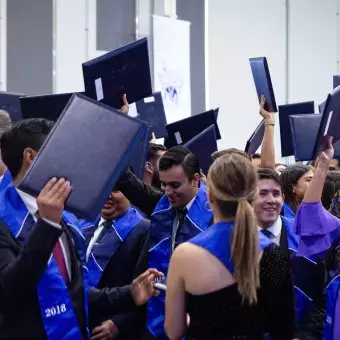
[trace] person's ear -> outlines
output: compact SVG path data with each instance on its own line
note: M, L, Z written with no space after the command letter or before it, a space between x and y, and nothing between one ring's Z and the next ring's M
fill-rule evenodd
M152 166L151 162L147 162L149 161L145 162L145 167L144 167L146 172L150 174L151 176L153 173L153 164Z
M29 166L31 165L35 158L37 154L37 152L31 148L25 148L23 152L23 163L27 164Z
M192 184L193 182L194 187L198 187L200 179L200 174L198 173L196 173L193 178Z

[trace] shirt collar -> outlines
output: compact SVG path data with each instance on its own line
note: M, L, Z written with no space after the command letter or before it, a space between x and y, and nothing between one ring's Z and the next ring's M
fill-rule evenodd
M274 223L274 224L267 228L265 229L271 232L275 237L278 237L280 235L282 227L282 221L280 215L277 220ZM265 228L258 227L258 230L261 230Z
M28 210L31 215L35 216L38 210L38 206L35 198L32 196L16 188L17 191L22 200L26 206Z
M192 206L194 201L196 197L195 195L194 197L186 206L187 211L189 211L191 207Z

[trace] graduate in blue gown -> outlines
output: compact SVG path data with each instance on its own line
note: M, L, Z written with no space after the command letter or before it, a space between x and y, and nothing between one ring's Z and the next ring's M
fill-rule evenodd
M295 338L300 339L308 338L317 339L322 337L324 312L323 299L325 268L323 261L319 261L316 257L311 256L305 257L297 257L296 254L298 249L300 237L293 232L293 220L280 215L283 203L282 189L279 177L275 170L267 169L258 169L259 180L258 183L259 193L253 202L254 211L258 221L258 232L279 246L281 250L289 260L293 274L297 324Z
M119 184L119 188L131 202L147 215L151 215L150 229L136 270L138 274L144 271L147 267L156 268L166 275L171 255L177 245L204 231L212 222L212 215L207 200L206 186L200 183L200 169L198 159L186 147L178 146L169 149L161 158L159 164L159 174L163 192L146 185L128 172ZM164 328L165 294L161 293L160 295L150 300L147 306L146 339L167 339Z
M283 170L280 176L280 180L282 185L284 198L284 203L281 214L285 217L290 219L294 219L298 208L302 201L307 188L313 177L313 170L310 166L298 165L292 165Z
M126 197L120 191L113 191L104 206L101 213L94 222L82 221L82 228L86 241L86 253L90 285L101 288L110 288L130 284L133 280L135 268L143 246L150 224L148 220L144 219L138 211L132 207ZM139 337L139 313L135 312L127 314L119 314L113 315L108 319L103 317L97 313L93 314L90 309L89 314L90 326L93 336L106 329L110 337L120 339L130 339Z
M215 223L206 230L176 248L171 259L167 282L166 311L165 327L170 339L179 340L185 335L187 340L232 339L263 339L267 332L274 339L290 340L294 338L295 317L293 291L288 260L276 245L263 235L257 233L257 225L251 204L257 193L257 175L254 166L245 157L238 155L223 155L215 160L208 173L208 197L213 213Z
M9 339L14 338L55 339L60 338L69 339L86 338L88 334L86 321L88 288L87 271L85 267L85 241L77 225L77 220L73 215L63 212L64 202L70 192L70 183L63 180L52 179L41 192L37 200L16 188L34 159L41 145L53 126L52 122L42 119L32 119L19 122L1 136L1 146L2 158L13 178L13 184L8 184L0 194L0 221L1 225L0 242L0 294L1 308L0 337Z
M85 254L85 239L80 230L78 222L74 215L64 211L64 203L70 192L71 184L63 179L52 178L45 186L37 199L16 188L22 180L40 148L53 126L53 122L43 119L31 119L18 122L0 137L0 146L3 160L14 180L0 194L0 339L89 339L87 324L88 300L93 308L109 315L126 311L146 302L149 298L158 293L153 289L152 281L162 274L152 268L133 281L132 285L108 290L89 288Z

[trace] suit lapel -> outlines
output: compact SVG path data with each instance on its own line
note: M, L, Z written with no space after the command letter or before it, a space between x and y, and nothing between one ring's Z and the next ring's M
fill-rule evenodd
M286 229L283 223L282 224L280 240L280 248L284 255L288 258L289 258L289 253L288 242Z

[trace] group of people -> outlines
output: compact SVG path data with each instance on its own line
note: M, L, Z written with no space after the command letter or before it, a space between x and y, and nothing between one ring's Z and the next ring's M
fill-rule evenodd
M171 339L206 340L315 339L340 340L340 301L337 296L340 285L340 169L339 162L333 159L334 152L331 141L315 163L287 166L275 163L274 134L275 116L264 109L264 100L259 113L265 120L265 131L260 155L249 155L238 149L220 150L211 155L212 163L207 174L202 174L197 156L181 145L168 148L150 141L143 181L138 179L129 167L124 171L97 218L92 221L81 219L63 209L73 184L62 178L51 178L36 199L17 188L53 126L53 122L39 118L23 120L13 124L5 111L0 111L0 339L91 339L95 340L118 339ZM126 102L121 111L127 114L128 106ZM163 282L162 289L156 282Z

